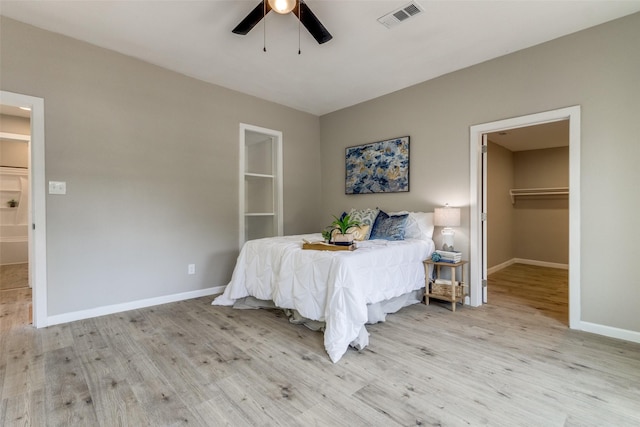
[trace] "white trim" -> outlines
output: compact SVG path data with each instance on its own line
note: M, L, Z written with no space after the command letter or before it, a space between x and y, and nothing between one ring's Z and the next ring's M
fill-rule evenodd
M570 265L562 263L557 263L535 260L518 258L514 258L514 263L538 266L543 267L561 269L568 270Z
M569 249L569 328L578 329L581 317L580 264L580 119L581 110L579 105L565 108L471 126L470 131L470 263L469 267L470 281L470 305L477 306L482 304L482 290L483 269L480 264L482 247L482 240L480 222L480 204L478 199L482 193L482 187L481 148L483 135L487 133L569 119L570 136L569 141Z
M576 329L583 330L581 331L592 333L609 337L637 343L640 343L640 332L612 327L588 322L581 321Z
M581 192L580 181L581 124L581 111L580 106L574 106L569 113L570 122L569 171L569 250L569 327L576 328L581 319L581 260L580 256L581 240L581 231L580 196Z
M31 124L29 169L30 173L29 181L31 202L29 212L29 224L35 224L35 231L31 225L28 229L29 237L30 281L33 291L33 323L36 328L47 327L47 265L46 242L46 199L45 170L44 99L0 90L0 104L19 107L26 106L31 107Z
M543 267L561 269L568 270L569 266L568 264L558 263L528 259L517 258L513 258L509 260L497 265L491 267L487 269L487 275L492 274L501 270L514 264L521 264L538 266Z
M511 259L509 260L504 262L500 264L498 264L489 268L487 268L487 275L489 275L495 273L512 265L515 263L515 259Z
M99 307L90 309L50 316L48 319L48 326L59 324L107 315L132 310L180 301L212 295L218 294L224 292L225 286L217 286L209 288L158 297Z
M29 135L19 134L12 133L0 132L0 138L5 139L20 141L24 141L28 142L30 141L30 137ZM3 98L4 100L4 95Z

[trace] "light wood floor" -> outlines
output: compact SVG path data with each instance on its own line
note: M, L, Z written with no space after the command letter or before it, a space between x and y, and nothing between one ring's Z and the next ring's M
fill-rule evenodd
M28 268L28 263L0 265L0 291L10 289L29 287Z
M461 307L453 314L446 304L414 305L388 317L387 322L369 326L371 346L360 352L351 349L337 364L332 364L324 351L321 334L293 324L272 310L243 311L211 306L211 298L201 298L35 330L8 319L5 303L0 314L0 425L71 426L194 426L401 426L422 425L469 426L640 426L640 345L567 329L554 313L520 301L513 284L502 286L497 280L490 285L490 304L479 308Z
M568 270L551 268L522 264L514 264L493 274L488 277L489 294L488 303L494 300L503 307L516 305L517 309L525 310L552 318L563 324L568 326L568 307L569 302L568 281Z

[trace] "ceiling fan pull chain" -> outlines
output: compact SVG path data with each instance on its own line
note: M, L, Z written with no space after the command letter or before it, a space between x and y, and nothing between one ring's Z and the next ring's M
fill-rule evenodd
M267 0L263 0L263 52L266 52L266 10Z
M301 52L301 19L300 21L301 13L301 6L302 0L300 0L298 3L298 38L299 46L298 53L300 56Z

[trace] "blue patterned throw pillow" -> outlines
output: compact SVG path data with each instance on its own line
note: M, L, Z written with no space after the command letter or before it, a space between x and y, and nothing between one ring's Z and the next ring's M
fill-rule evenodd
M351 209L349 213L352 220L358 220L361 224L370 226L368 231L365 236L365 240L369 240L373 225L379 213L379 209L375 208L375 209L368 208L366 209Z
M397 215L389 216L386 212L380 211L375 221L370 235L370 239L399 240L404 240L406 221L407 223L408 214Z

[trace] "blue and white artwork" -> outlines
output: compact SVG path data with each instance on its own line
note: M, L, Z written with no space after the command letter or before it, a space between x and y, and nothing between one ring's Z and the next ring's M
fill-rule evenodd
M403 192L409 192L409 136L346 148L346 194L384 193Z

